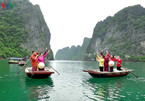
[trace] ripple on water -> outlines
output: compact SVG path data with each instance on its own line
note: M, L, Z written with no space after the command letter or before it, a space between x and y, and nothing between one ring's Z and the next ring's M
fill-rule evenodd
M9 75L6 75L8 74L4 75L6 77Z
M145 78L144 77L140 77L138 78L128 78L128 80L135 81L135 83L141 82L145 82Z

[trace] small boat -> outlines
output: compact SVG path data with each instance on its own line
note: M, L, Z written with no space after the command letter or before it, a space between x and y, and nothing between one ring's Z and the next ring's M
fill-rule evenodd
M12 57L8 58L11 60L7 62L10 64L19 64L20 59L21 61L23 58ZM18 60L19 60L19 61L15 61Z
M102 72L99 70L83 70L83 72L87 72L92 76L97 78L101 78L114 77L125 76L132 72L133 72L133 70L129 70L129 69L124 68L120 71L116 69L115 68L113 72L108 72L104 71Z
M26 65L26 62L20 63L22 62L19 62L19 66L23 66Z
M45 70L32 71L32 67L27 67L25 70L26 75L31 78L41 79L44 78L49 78L47 77L52 76L50 75L54 73L54 72L52 68L45 67Z
M19 63L19 66L23 66L27 63Z
M18 64L20 62L16 61L8 61L9 64Z

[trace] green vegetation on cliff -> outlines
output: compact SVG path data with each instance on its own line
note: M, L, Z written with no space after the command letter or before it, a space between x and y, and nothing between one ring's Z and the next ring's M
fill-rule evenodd
M86 51L86 47L88 46L90 39L91 38L84 38L84 40L82 46L78 46L80 45L76 46L78 47L74 46L70 47L72 48L66 47L62 49L58 50L55 56L55 59L58 60L84 60L84 58Z
M95 27L94 30L93 35L88 47L87 46L87 51L85 56L85 60L95 60L95 55L96 57L97 50L103 50L101 49L107 50L112 54L121 56L124 60L133 61L145 61L145 8L139 5L134 5L136 6L132 6L125 8L117 13L112 17L108 17L103 21L98 22Z
M0 58L15 57L23 57L31 55L31 51L36 50L39 48L42 52L45 50L45 46L46 47L51 50L50 45L50 32L45 21L42 13L40 9L39 5L34 5L27 0L0 0L1 3L14 3L13 8L3 10L2 6L0 6ZM49 55L49 59L53 59L53 54L52 49L50 53Z
M19 17L16 17L16 15L15 11L11 10L2 11L4 10L0 11L1 15L0 13L0 58L13 57L11 56L19 57L23 57L27 55L28 55L29 51L28 53L27 49L23 49L21 45L22 42L23 44L26 40L26 33L24 29L23 30L24 25Z

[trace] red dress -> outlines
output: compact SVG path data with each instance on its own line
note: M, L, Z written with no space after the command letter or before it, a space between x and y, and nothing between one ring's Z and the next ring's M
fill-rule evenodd
M108 53L108 55L110 59L110 61L116 61L116 60L115 56L114 58L111 58L111 57Z
M122 60L120 59L116 59L117 63L117 67L121 67Z
M108 54L109 57L111 61L117 61L117 67L121 67L122 59L110 58L112 57Z
M104 60L104 71L109 71L109 63L108 65L109 61L109 56L105 57L101 51L101 55L103 56Z

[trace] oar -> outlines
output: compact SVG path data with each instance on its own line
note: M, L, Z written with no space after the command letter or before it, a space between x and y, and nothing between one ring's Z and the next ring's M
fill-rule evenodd
M140 78L138 76L131 72L128 72L134 75L135 77ZM124 67L126 66L124 66L122 65ZM119 64L121 65L120 63Z
M31 57L27 60L26 64L24 64L24 65L19 71L17 74L18 77L18 75L23 69L27 64Z
M51 68L60 75L60 73L51 66L49 67ZM47 62L48 64L48 61Z
M60 73L55 70L51 65L50 67L60 75Z
M135 77L140 78L138 76L131 72L129 73L133 74Z
M138 76L133 73L129 71L129 73L133 74L135 77L140 78ZM125 67L124 67L124 68L128 69Z

